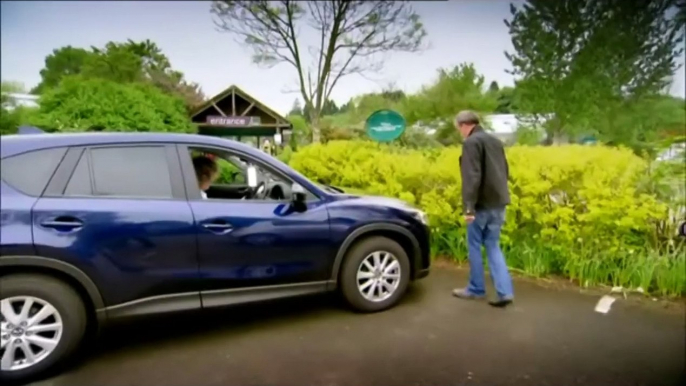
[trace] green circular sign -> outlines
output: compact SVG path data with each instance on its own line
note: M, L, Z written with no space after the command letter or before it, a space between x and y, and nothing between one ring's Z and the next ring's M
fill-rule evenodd
M390 110L378 110L369 116L366 121L366 130L369 136L373 139L380 142L390 142L400 137L405 130L406 126L406 123L403 117L397 112Z

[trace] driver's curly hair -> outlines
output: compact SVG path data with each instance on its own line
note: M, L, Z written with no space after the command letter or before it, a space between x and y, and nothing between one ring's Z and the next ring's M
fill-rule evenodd
M196 176L198 180L206 178L210 178L218 169L216 162L207 156L202 155L192 158L193 166L195 170Z

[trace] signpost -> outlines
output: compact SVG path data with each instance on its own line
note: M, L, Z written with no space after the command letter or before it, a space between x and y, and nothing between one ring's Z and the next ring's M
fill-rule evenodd
M259 116L207 116L206 120L206 124L213 126L236 127L257 126L261 124L261 120Z
M390 142L400 137L406 129L406 123L403 117L398 113L392 110L383 109L385 110L379 110L373 113L367 118L365 126L368 135L374 140L380 142Z

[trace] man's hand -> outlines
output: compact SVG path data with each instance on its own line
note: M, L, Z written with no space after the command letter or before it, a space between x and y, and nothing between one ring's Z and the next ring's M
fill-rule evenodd
M468 215L464 215L464 219L467 224L471 224L475 219L475 216L471 214L466 214Z

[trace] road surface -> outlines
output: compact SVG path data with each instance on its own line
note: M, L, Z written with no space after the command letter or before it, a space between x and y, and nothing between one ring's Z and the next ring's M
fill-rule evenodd
M494 309L482 301L467 301L453 298L449 291L466 280L466 271L444 267L434 269L430 276L414 286L402 304L386 312L368 315L351 313L330 297L322 296L275 302L217 311L170 316L120 325L107 330L95 348L60 375L33 384L42 386L117 385L294 385L353 385L357 386L466 385L677 385L684 381L686 327L683 305L664 307L658 302L619 299L608 314L593 312L600 294L582 294L578 289L558 288L521 279L515 281L516 303L507 309Z

